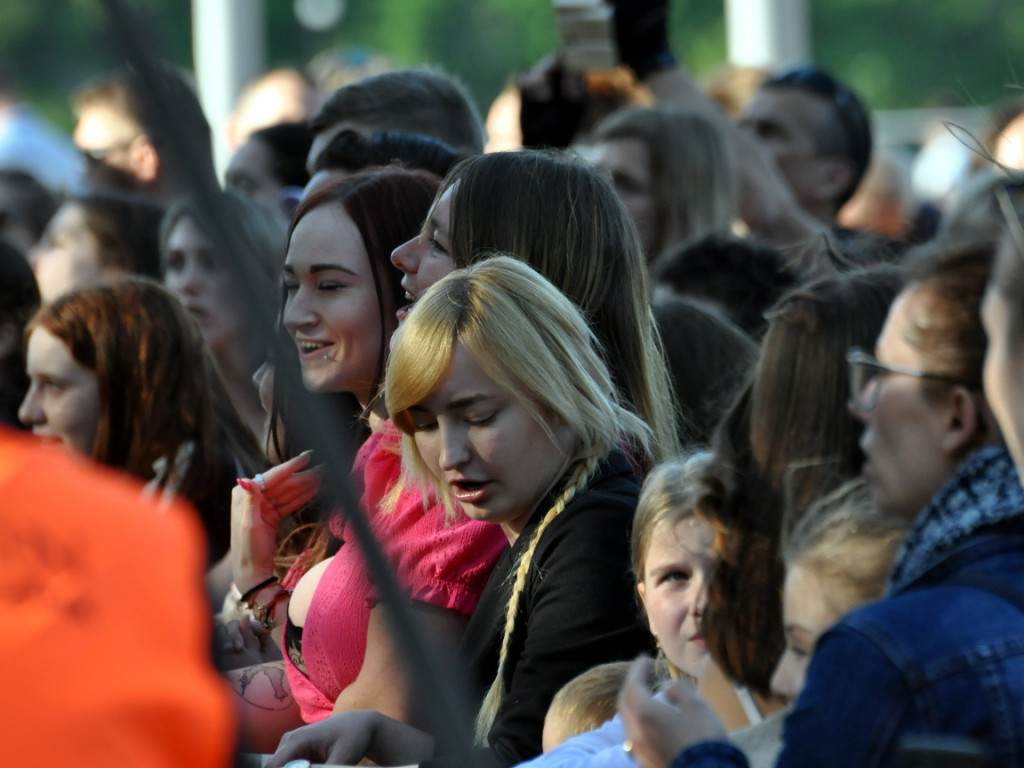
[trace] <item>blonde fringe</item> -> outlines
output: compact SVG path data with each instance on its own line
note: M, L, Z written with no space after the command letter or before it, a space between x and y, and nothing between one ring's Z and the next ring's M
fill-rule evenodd
M475 725L475 742L477 746L488 746L487 736L494 723L500 705L505 695L504 670L519 609L519 603L537 544L548 526L565 508L568 504L586 484L595 472L599 462L599 458L591 457L578 464L574 478L544 516L533 535L528 546L521 556L516 569L506 614L497 672L478 713Z

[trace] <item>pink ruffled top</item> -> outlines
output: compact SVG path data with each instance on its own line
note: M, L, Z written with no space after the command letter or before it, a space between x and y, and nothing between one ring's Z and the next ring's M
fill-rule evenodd
M398 481L401 465L399 433L389 420L364 443L357 455L352 473L364 488L361 502L383 551L393 565L400 584L405 587L411 599L469 615L473 611L493 567L508 541L499 526L471 520L463 515L447 524L443 504L433 502L425 512L422 494L415 488L404 490L393 512L377 512L378 504ZM337 696L356 679L364 660L370 612L377 602L377 592L368 575L354 532L339 515L330 521L333 533L345 542L322 575L312 599L302 633L302 657L307 674L299 670L286 655L288 680L305 722L314 722L330 716Z

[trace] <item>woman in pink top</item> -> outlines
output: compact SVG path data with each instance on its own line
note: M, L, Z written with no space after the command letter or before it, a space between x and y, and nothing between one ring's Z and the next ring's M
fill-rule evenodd
M303 454L252 480L241 480L234 496L232 556L235 583L243 598L240 603L262 621L285 651L285 659L246 667L230 673L241 702L244 748L259 751L273 750L283 732L338 711L369 708L384 711L401 720L419 722L410 689L389 638L385 613L342 513L330 516L329 531L322 525L314 541L346 541L331 557L326 546L313 546L279 582L274 573L278 525L285 515L312 499L318 487L317 475L304 469L310 458ZM377 393L382 382L388 341L397 324L395 313L400 300L399 272L389 263L390 250L416 233L439 183L428 173L391 168L360 173L313 192L298 208L291 225L284 269L283 325L295 343L304 386L311 393L350 393L372 428L381 428L386 415ZM443 506L425 510L421 495L409 493L389 515L376 513L397 455L379 449L395 438L387 428L373 432L357 456L353 475L363 486L362 507L430 636L439 638L438 649L454 647L505 541L487 526L461 518L446 524ZM241 635L252 644L254 623L243 623Z

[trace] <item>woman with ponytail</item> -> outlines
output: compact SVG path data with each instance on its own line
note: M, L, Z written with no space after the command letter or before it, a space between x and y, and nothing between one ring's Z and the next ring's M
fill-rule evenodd
M556 691L577 674L597 664L631 657L649 645L649 637L635 614L630 574L629 533L639 494L639 481L625 454L646 455L652 440L650 427L621 404L593 335L580 311L532 268L510 258L495 257L444 278L419 299L394 339L386 382L387 410L402 433L403 476L398 489L413 485L433 491L453 512L458 508L471 518L500 525L511 545L498 562L461 642L458 657L470 694L478 705L474 755L455 754L416 729L372 712L347 713L287 734L270 766L298 758L353 765L365 756L380 765L429 764L511 766L540 753L544 715Z

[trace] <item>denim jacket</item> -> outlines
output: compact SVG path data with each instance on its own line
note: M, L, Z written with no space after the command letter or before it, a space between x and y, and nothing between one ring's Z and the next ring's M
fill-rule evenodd
M786 723L778 767L808 766L838 768L894 765L900 739L910 732L965 735L986 744L996 766L1024 766L1024 613L1015 605L988 591L956 582L971 576L1004 582L1024 594L1024 495L1008 452L1000 448L983 448L972 454L932 500L917 521L896 561L887 598L850 614L820 638L808 671L806 685ZM706 742L683 752L673 763L673 767L744 765L743 756L722 744L713 749Z

